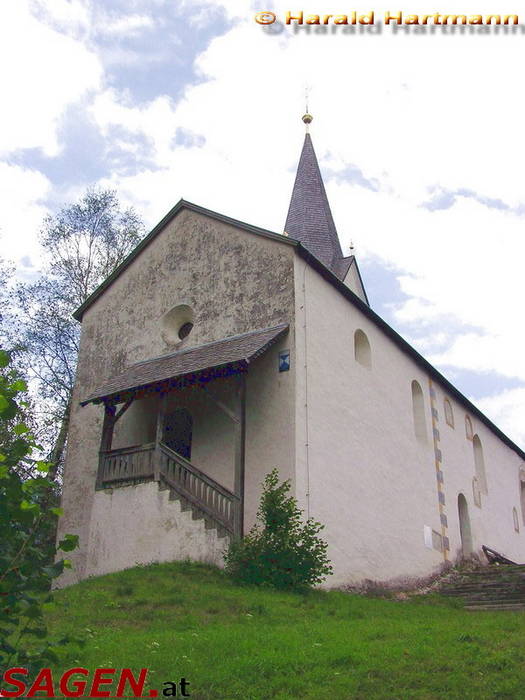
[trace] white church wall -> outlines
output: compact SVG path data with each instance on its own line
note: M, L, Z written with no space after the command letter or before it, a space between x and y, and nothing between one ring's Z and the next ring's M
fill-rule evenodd
M176 394L172 396L173 405L182 406L188 410L193 419L193 434L192 441L191 462L222 485L230 490L234 489L234 430L232 420L201 390L194 388L188 388L182 392L180 397ZM234 397L235 386L233 380L227 379L221 379L210 383L209 388L213 395L233 409L235 408Z
M472 513L471 482L474 471L471 441L469 453L462 441L451 447L447 436L444 444L434 443L429 380L421 368L362 313L313 270L296 259L297 351L296 463L297 495L307 514L322 522L335 572L328 586L366 578L385 581L400 578L425 576L438 569L444 560L442 552L429 546L439 546L440 537L449 533L443 528L439 498L443 500L441 511L448 514L453 550L458 543L457 499L460 488L464 491ZM511 548L520 536L513 534L512 506L519 503L518 456L476 421L485 450L489 496L485 498L483 531L477 513L472 514L475 547L479 547L488 526L491 530L493 543L513 540L505 549L525 562L525 554ZM415 379L421 385L426 425L426 439L416 437L413 418L412 383ZM366 334L371 346L371 370L354 359L354 333L359 328ZM438 495L435 446L442 451L444 482ZM501 492L491 484L496 480L493 470L498 462L505 463L505 480L500 476ZM444 425L442 394L438 387L439 420ZM448 480L448 462L454 463L457 480Z
M131 364L167 353L256 329L293 321L293 249L290 245L247 233L230 225L183 209L86 311L83 318L79 358L68 441L62 502L64 514L59 523L59 538L65 533L79 534L81 547L71 556L75 568L62 576L61 585L76 581L85 575L87 545L90 527L97 527L96 515L92 518L103 413L103 407L90 404L82 408L78 403L112 376ZM176 345L170 345L162 331L162 318L172 307L183 303L193 308L195 325L189 336ZM294 421L289 417L283 422L292 430Z
M261 492L261 484L267 474L276 467L282 480L290 479L292 488L295 489L295 379L297 370L295 361L294 342L293 327L288 334L271 347L251 365L247 378L246 405L246 435L245 532L255 523ZM291 353L291 365L289 371L279 372L279 352L289 349Z
M141 564L189 559L223 566L223 552L228 542L228 538L218 537L216 528L206 529L203 519L193 520L191 509L183 511L179 500L169 500L169 490L159 490L157 483L151 482L128 487L98 491L93 498L92 522L86 549L86 561L83 575L88 576L105 574Z
M507 446L481 421L467 411L463 405L450 397L444 389L437 387L440 416L444 413L444 399L448 398L451 402L454 418L454 427L449 426L443 418L440 433L443 458L444 484L447 502L448 527L452 558L461 554L461 542L457 501L459 493L464 493L468 506L474 551L479 553L483 544L520 563L525 562L525 533L522 526L517 533L514 528L513 507L519 511L520 491L520 471L525 465L519 456ZM482 448L487 482L487 494L480 489L474 496L473 480L476 475L473 440L468 438L465 429L465 415L470 417L474 435L479 436Z
M115 426L112 442L112 449L116 449L154 442L156 433L156 419L158 402L156 398L151 397L136 400L130 406Z

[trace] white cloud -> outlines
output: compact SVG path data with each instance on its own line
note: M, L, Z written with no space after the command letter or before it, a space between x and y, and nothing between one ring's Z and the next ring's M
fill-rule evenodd
M481 400L474 401L480 409L483 412L505 433L518 444L525 445L525 386L505 391L495 396L485 398Z
M1 257L18 262L24 257L28 255L37 259L39 248L37 235L44 216L49 212L42 202L50 191L50 183L42 173L6 164L0 162L0 200L2 204L0 212L0 231Z
M31 4L26 0L18 0L12 3L3 3L0 7L0 61L2 68L0 79L0 92L4 96L0 118L0 153L7 153L24 148L41 148L48 156L56 153L59 147L57 139L57 128L59 120L67 105L77 101L89 90L96 88L101 78L101 67L95 55L86 49L82 43L59 32L37 19L31 12Z
M86 29L89 24L90 15L89 10L89 0L55 0L51 3L46 0L29 0L29 8L37 18L41 18L56 27L66 31L75 33Z
M153 27L155 23L152 17L144 15L135 14L119 17L115 15L103 13L99 19L97 26L99 32L108 35L125 35L129 38L141 33L142 31Z

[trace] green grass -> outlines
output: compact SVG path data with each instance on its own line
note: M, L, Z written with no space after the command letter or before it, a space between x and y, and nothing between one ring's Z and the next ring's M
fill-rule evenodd
M83 633L88 641L82 650L68 650L62 668L80 664L90 669L100 667L151 668L147 688L162 688L162 683L187 677L192 700L259 700L375 698L475 699L482 698L525 698L525 614L508 612L466 613L454 602L435 596L399 601L363 597L336 592L287 593L233 585L219 569L191 563L174 563L137 568L83 582L56 594L56 601L48 614L51 632L58 637L65 632Z

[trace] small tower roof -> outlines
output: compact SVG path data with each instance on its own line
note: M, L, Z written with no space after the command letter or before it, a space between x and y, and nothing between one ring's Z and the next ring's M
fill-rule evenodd
M343 257L338 236L332 216L325 189L308 127L314 117L307 113L302 118L307 128L285 226L285 230L290 237L299 241L330 269L337 274L339 263Z

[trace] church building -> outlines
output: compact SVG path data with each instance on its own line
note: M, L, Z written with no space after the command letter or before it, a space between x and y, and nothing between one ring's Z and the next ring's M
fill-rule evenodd
M321 522L334 572L324 585L337 586L369 579L391 584L426 577L463 557L480 554L483 544L517 562L525 562L525 453L371 309L355 257L343 255L308 128L312 116L303 116L307 129L283 234L275 233L181 200L73 315L83 325L68 442L59 535L79 534L80 548L72 555L73 569L62 575L61 586L88 577L152 562L191 559L221 564L225 546L254 525L264 476L276 467L283 481L288 478L303 514Z

